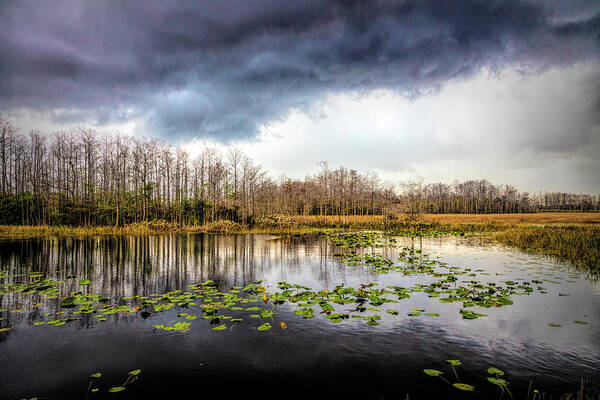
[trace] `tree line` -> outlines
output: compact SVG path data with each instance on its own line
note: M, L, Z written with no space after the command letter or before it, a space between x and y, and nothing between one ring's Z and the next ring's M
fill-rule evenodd
M19 133L10 119L0 113L0 224L120 225L151 220L162 220L188 225L198 225L221 219L225 219L252 224L256 219L276 215L381 215L401 212L416 213L498 213L531 212L541 209L590 211L600 209L600 196L568 193L539 193L531 195L508 185L494 185L484 179L448 184L439 183L425 184L419 180L397 185L383 181L374 173L361 174L355 170L342 167L333 170L325 161L320 163L318 173L302 179L274 178L236 147L223 153L213 148L206 148L194 159L187 152L156 139L101 134L91 128L45 135L35 130L25 135Z

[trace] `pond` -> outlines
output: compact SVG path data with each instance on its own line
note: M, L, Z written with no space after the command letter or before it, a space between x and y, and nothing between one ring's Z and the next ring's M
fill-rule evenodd
M455 237L411 239L368 236L361 246L353 247L351 240L312 236L286 238L269 235L172 234L166 235L4 241L0 242L0 398L86 398L91 373L102 372L90 387L100 389L88 398L112 398L107 389L121 386L131 370L141 369L138 379L118 395L123 398L232 397L259 398L326 398L402 399L453 398L499 398L503 389L486 378L505 379L514 398L525 398L531 381L534 388L559 394L576 386L581 377L596 375L600 369L600 285L594 275L578 271L561 262L474 239ZM429 375L423 369L443 371L442 377ZM487 372L491 366L504 371L504 376ZM455 383L467 384L466 391L450 385ZM454 368L445 360L461 360Z

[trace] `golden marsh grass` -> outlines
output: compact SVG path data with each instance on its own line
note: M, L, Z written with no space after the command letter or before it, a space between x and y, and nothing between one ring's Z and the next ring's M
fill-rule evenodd
M39 237L54 237L116 235L130 235L177 232L267 233L278 234L302 234L344 229L349 230L365 229L386 230L406 235L451 234L482 234L492 240L528 251L532 251L558 257L569 261L578 266L600 271L600 213L552 212L531 214L428 214L420 215L417 221L411 221L403 214L391 219L380 216L281 216L264 220L251 227L228 221L219 221L201 226L184 226L158 221L134 224L119 228L111 226L74 227L62 226L0 226L0 238L17 239Z

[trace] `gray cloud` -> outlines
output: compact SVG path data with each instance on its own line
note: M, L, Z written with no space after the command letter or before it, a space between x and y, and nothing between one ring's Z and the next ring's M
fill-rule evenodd
M327 93L391 88L411 96L434 90L451 80L469 77L485 67L494 70L508 65L537 70L581 62L598 62L600 54L600 4L596 1L576 0L567 7L561 1L390 1L329 1L223 0L216 2L103 1L69 0L46 2L4 0L0 7L0 110L24 108L41 111L57 108L77 109L67 117L95 118L101 123L119 122L133 116L144 119L153 133L179 139L202 136L226 141L255 135L260 124L282 117L292 108L306 108Z

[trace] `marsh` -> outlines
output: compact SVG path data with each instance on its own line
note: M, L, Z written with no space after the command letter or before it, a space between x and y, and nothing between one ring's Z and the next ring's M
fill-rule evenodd
M488 367L501 368L515 397L525 397L532 380L533 386L559 395L577 385L581 377L593 375L600 369L600 285L594 275L547 257L528 254L503 246L460 237L420 238L386 238L385 243L368 242L350 248L334 238L314 235L291 238L263 235L182 234L5 240L0 243L0 266L3 288L0 327L8 329L0 333L0 392L3 398L43 397L60 398L84 398L90 374L100 371L98 398L110 387L118 386L130 370L142 369L139 379L122 395L142 398L199 396L204 394L258 398L324 396L356 398L428 398L499 397L499 390L485 378ZM507 298L502 304L466 304L462 301L442 301L453 293L472 293L477 286L502 288L492 302ZM25 280L52 278L59 295L53 296L7 289ZM103 296L88 314L61 306L61 300L76 293ZM448 388L447 383L423 373L423 369L442 370L449 381L474 385L474 393ZM206 309L206 304L223 295L237 299L211 315ZM348 288L350 300L335 303L332 293L340 293L340 288ZM450 359L462 360L456 378L445 361ZM166 297L168 306L159 308L149 300ZM351 290L365 291L365 301L353 297ZM195 293L194 302L180 300L183 293ZM465 318L466 307L481 317L474 319ZM187 329L163 330L183 321ZM314 308L314 315L307 317L300 311ZM48 321L66 321L57 326ZM258 330L267 322L270 329Z

